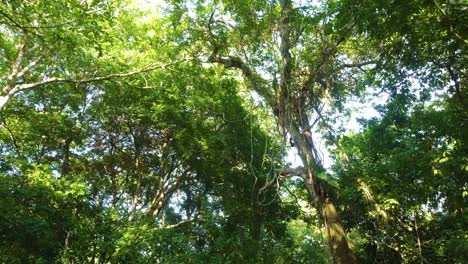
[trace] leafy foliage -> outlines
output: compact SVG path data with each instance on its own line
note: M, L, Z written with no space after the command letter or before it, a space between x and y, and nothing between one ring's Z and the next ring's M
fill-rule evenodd
M333 248L333 230L329 228L328 212L316 204L319 197L327 204L334 202L344 225L342 237L349 240L360 263L465 263L468 258L467 209L468 189L466 57L466 5L461 1L311 1L292 1L290 11L286 1L167 1L158 7L147 1L2 1L0 14L0 263L339 263ZM353 132L336 126L349 114L348 100L354 97L363 101L384 95L389 99L375 106L380 116L360 120L361 130ZM295 144L303 158L309 155L315 162L308 169L316 173L317 183L311 190L303 168L294 168L295 174L287 173L286 145ZM323 156L317 146L320 135L327 141L334 161L329 171L322 167ZM327 191L321 198L318 191Z

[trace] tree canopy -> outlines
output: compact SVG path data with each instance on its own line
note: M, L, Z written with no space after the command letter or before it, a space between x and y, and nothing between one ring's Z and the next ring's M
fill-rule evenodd
M135 0L47 1L10 1L0 2L0 262L11 263L465 263L468 259L467 203L468 197L468 122L466 81L468 5L457 0L373 1L339 0L330 1L256 0L154 1ZM372 106L375 112L354 120L356 110L369 111ZM293 166L290 154L295 149L300 166ZM351 127L352 120L358 122L358 127Z

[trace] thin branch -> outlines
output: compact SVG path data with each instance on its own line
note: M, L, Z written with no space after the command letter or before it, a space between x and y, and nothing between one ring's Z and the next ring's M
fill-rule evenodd
M17 27L24 30L25 31L27 31L27 28L20 24L10 16L10 15L6 13L1 9L0 10L0 15L4 16L6 18L11 22L13 23L13 26Z
M258 192L258 194L265 192L269 187L273 185L277 179L276 174L272 179L268 181L268 179L266 182L263 187L260 188Z
M152 200L150 206L146 212L147 215L152 215L153 217L157 217L166 204L168 200L171 196L177 189L182 182L187 179L193 169L190 166L185 169L177 179L173 182L171 182L167 185L164 183L161 184L158 191Z
M281 169L277 169L275 175L271 180L267 180L263 186L258 190L258 196L269 188L275 183L278 183L280 176L292 177L293 176L298 176L305 179L306 171L303 166L298 166L300 167L292 168L286 167Z
M20 65L22 64L24 56L27 43L25 42L23 42L19 45L18 54L16 58L16 59L11 68L11 71L7 78L9 82L9 85L12 85L16 79L19 71Z
M291 177L292 176L296 176L303 177L307 174L307 170L305 170L305 168L301 166L299 166L295 168L290 168L288 167L276 170L276 172L278 175Z
M294 199L297 205L298 203L299 205L299 199L295 193L291 190L290 189L287 185L287 184L283 185L283 187L288 191L289 195L291 195Z
M5 127L8 132L10 138L18 154L20 154L19 151L20 148L17 142L16 138L13 133L9 126L8 126L4 120L2 120L2 123L1 123L3 127Z
M323 53L323 55L321 59L318 64L314 67L312 67L310 71L309 76L305 82L304 81L303 89L307 89L311 87L314 82L317 78L318 73L321 67L334 55L338 48L341 43L345 41L345 37L341 37L331 48L327 48Z
M466 105L465 104L463 95L461 91L460 84L456 75L451 65L449 63L447 66L447 69L449 73L451 79L454 83L456 94L460 102L465 109L466 109Z
M19 84L14 87L15 92L34 88L40 86L53 83L66 83L83 84L101 81L108 80L115 78L119 78L128 77L138 74L151 71L158 69L163 69L168 66L174 65L189 60L184 60L162 65L155 65L151 64L144 67L138 70L133 71L124 73L120 73L112 74L105 76L98 77L87 79L78 79L64 78L56 77L46 78L41 81L25 84Z
M347 68L354 68L356 67L361 68L363 66L372 65L370 64L375 64L378 62L376 61L364 61L366 62L352 63L346 64L346 63L341 65L340 69Z
M45 52L39 55L36 59L32 61L25 67L16 75L16 78L20 78L26 73L30 70L37 65L37 63L43 59L45 57L46 53Z
M187 221L182 221L176 224L170 225L165 225L160 228L162 229L173 229L181 227L190 225L198 221L202 221L202 219L201 219L193 218L195 219L185 220Z

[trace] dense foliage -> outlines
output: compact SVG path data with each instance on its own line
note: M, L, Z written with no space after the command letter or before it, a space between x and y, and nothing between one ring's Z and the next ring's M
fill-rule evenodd
M209 0L205 1L22 1L13 0L0 2L0 263L465 263L468 259L467 203L468 199L468 108L466 83L468 6L462 1L358 1L354 0L312 1ZM376 116L364 115L357 130L347 126L357 104L375 100ZM286 153L295 148L303 166L292 167Z

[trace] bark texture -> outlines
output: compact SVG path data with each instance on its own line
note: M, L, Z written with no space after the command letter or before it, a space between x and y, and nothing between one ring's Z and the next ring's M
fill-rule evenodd
M317 169L320 165L314 156L315 147L310 132L306 131L302 133L298 130L289 130L295 142L300 156L305 166L305 184L311 204L315 207L320 217L325 226L329 247L335 263L356 263L356 259L354 255L350 244L347 238L345 230L333 201L329 195L325 186L325 182L317 177ZM297 127L309 127L308 117L302 117L304 124L291 124ZM282 120L287 121L286 117Z

